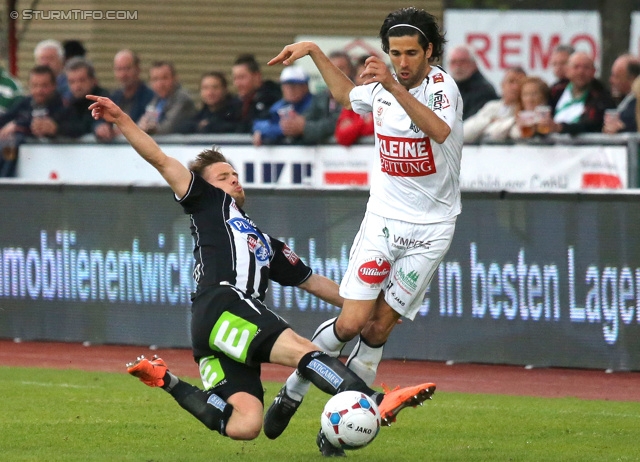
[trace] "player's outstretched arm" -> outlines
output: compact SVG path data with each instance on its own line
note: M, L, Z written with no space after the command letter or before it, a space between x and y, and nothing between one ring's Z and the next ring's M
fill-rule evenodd
M298 287L306 291L330 304L341 308L343 306L344 300L339 294L339 287L337 283L326 277L313 273L310 277L301 284Z
M337 68L314 42L298 42L284 47L282 51L268 62L268 65L274 65L280 63L287 65L293 64L296 60L308 55L311 57L322 76L333 96L343 107L351 109L349 93L355 85L341 70Z
M191 181L191 172L176 159L166 155L152 138L138 127L135 122L114 103L109 98L92 95L87 95L87 99L94 101L89 107L95 120L102 119L117 126L134 149L148 162L157 169L178 197L183 197L186 193Z

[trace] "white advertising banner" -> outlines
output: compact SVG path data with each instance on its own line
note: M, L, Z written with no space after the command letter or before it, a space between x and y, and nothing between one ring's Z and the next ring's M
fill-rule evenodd
M596 61L596 67L600 70L601 52L601 34L600 17L598 11L539 11L523 10L501 11L497 10L447 9L444 14L444 27L448 42L445 48L445 52L455 46L465 44L475 50L476 60L481 71L494 85L500 94L500 83L506 69L513 66L521 66L527 73L539 76L550 83L555 81L550 64L551 53L558 44L571 44L577 49L587 52Z
M515 146L466 146L463 151L460 182L462 190L473 190L496 191L506 190L523 192L560 190L565 191L575 191L587 189L620 189L628 187L628 169L627 149L623 146L537 146L517 145Z
M640 55L640 11L635 11L631 13L630 33L629 52L637 56Z
M628 187L628 159L626 146L568 146L564 145L540 146L527 145L499 146L464 146L460 180L463 191L479 190L548 191L554 190L573 191L592 188L619 189ZM337 146L302 147L286 146L276 147L226 146L221 149L235 167L244 186L267 188L368 189L371 169L378 167L372 146L362 145L348 148ZM50 182L141 185L166 185L160 175L127 145L22 145L18 167L18 179L31 182ZM186 164L209 145L163 145L162 150Z
M241 182L247 187L296 188L312 188L317 187L340 188L351 187L368 188L369 172L372 165L372 146L362 145L348 148L340 146L323 146L313 147L291 146L256 147L250 146L223 146L222 151L239 173ZM161 175L145 161L128 145L47 145L27 144L21 146L17 174L18 179L35 182L57 181L71 183L166 185ZM212 145L182 145L168 144L161 146L164 152L187 165L201 150L208 149Z

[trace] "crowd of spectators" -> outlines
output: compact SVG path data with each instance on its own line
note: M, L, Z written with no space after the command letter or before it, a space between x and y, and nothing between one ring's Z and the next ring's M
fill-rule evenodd
M143 130L152 135L229 133L248 134L256 146L281 144L306 145L322 144L332 139L345 147L373 134L373 114L362 116L340 106L326 88L311 92L309 75L298 66L285 67L278 82L265 79L254 54L240 54L230 69L230 83L224 70L212 70L201 75L198 98L194 98L182 87L174 63L167 61L155 61L149 64L148 83L143 75L140 57L131 49L118 50L113 59L113 74L118 87L110 92L100 86L93 66L86 56L87 51L80 41L43 40L34 47L34 65L30 71L25 93L20 82L0 67L0 177L14 175L19 144L29 137L44 140L78 138L90 135L100 142L110 142L121 134L110 124L92 120L85 94L109 95ZM455 46L449 52L444 68L456 81L463 99L465 139L466 143L527 139L557 133L575 134L591 132L610 134L637 131L640 109L636 94L640 94L640 58L630 54L620 55L613 64L608 85L596 78L596 66L590 56L567 45L558 45L550 56L549 64L555 79L548 83L538 76L528 75L519 67L506 70L498 93L478 67L473 50L466 46ZM367 55L353 59L342 50L327 55L339 69L357 84L361 83Z
M449 55L448 68L461 90L464 107L464 131L466 143L543 138L555 133L573 135L588 133L598 133L611 134L637 131L637 116L640 112L636 96L640 93L640 57L629 54L622 55L615 60L610 73L609 86L596 77L596 67L591 55L582 51L577 51L568 45L558 45L549 58L555 81L548 83L538 76L528 75L520 68L512 68L505 71L501 87L501 96L492 97L487 85L491 85L478 69L470 49L463 47L455 47ZM481 97L488 100L479 105Z

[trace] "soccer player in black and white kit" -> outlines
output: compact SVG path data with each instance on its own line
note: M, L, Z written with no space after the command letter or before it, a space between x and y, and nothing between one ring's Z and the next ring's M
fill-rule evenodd
M307 339L296 334L283 319L267 308L263 302L269 278L284 285L297 286L333 304L341 305L336 282L315 274L285 244L262 232L243 210L245 194L234 169L217 150L205 150L186 168L177 159L170 157L115 104L108 98L89 95L93 117L116 125L135 150L161 174L173 191L176 200L190 217L194 245L196 292L193 298L191 331L194 359L198 362L204 391L181 380L170 372L162 359L140 357L128 365L128 372L150 386L162 388L171 394L180 405L209 428L233 439L246 440L257 438L262 427L263 413L263 390L260 378L260 363L269 362L297 368L301 375L329 394L350 390L360 391L370 396L379 404L391 400L399 406L415 405L421 397L400 400L397 393L385 394L374 391L338 360L321 351ZM411 387L411 393L419 393L421 388Z
M382 49L389 56L394 72L377 56L366 59L363 84L357 86L329 61L318 45L312 42L299 42L287 46L268 63L290 65L304 56L310 56L335 99L344 107L361 114L373 113L376 154L379 163L372 173L370 195L365 215L350 252L349 263L339 288L345 302L338 317L324 322L313 335L313 342L330 355L338 356L348 340L358 337L358 341L346 363L368 384L373 383L385 343L401 316L413 320L421 305L428 285L451 244L457 217L461 210L459 179L463 138L462 121L463 104L455 80L433 62L442 57L445 40L434 16L421 9L410 7L391 12L384 20L379 33ZM267 436L277 438L284 430L309 387L308 381L299 374L293 373L266 413L264 429ZM380 410L384 423L394 421L396 412L381 405Z

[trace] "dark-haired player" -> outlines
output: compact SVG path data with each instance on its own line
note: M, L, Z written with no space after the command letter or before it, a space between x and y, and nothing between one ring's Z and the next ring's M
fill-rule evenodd
M441 68L432 64L442 56L445 41L434 16L420 9L405 8L390 13L384 21L379 34L384 52L388 54L394 73L377 57L368 57L363 75L366 79L362 85L356 86L337 69L314 42L299 42L287 46L268 63L290 65L303 56L311 56L331 92L340 104L360 114L373 112L376 152L379 162L371 181L370 196L364 218L351 250L349 264L340 287L340 293L345 300L339 316L322 324L313 337L313 342L332 356L338 356L346 342L359 335L359 339L346 364L370 385L374 380L385 342L401 316L412 320L416 315L432 277L451 244L457 216L461 211L459 177L463 136L462 125L462 100L454 80ZM265 419L265 434L271 438L277 438L284 430L308 389L309 383L302 375L293 373L267 412ZM379 407L384 423L393 421L397 412L388 410L384 403Z

